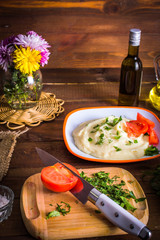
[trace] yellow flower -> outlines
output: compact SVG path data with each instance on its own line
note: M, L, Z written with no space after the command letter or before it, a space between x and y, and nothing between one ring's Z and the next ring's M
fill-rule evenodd
M34 49L30 49L30 47L24 48L21 45L19 49L18 47L13 53L13 62L15 63L15 67L16 69L21 71L22 73L32 75L32 72L38 70L40 67L40 63L39 65L41 58L40 51L38 51Z

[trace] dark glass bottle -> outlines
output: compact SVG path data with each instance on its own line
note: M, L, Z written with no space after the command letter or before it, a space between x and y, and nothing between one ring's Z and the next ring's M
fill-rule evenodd
M138 58L139 48L140 43L141 31L138 29L131 29L130 31L129 44L128 53L127 57L123 60L121 67L120 83L119 92L118 105L125 106L137 106L138 104L140 93L141 83L143 71L142 63L139 57Z

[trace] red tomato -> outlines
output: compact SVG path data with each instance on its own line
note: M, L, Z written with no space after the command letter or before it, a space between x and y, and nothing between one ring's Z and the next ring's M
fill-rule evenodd
M126 131L128 135L128 137L139 137L139 134L136 133L128 126L126 127ZM127 123L125 124L128 125Z
M137 113L137 120L141 122L147 122L149 126L150 127L154 128L155 127L155 123L141 115L140 113Z
M145 122L140 122L136 120L132 120L128 122L126 122L127 128L127 129L129 132L130 134L132 131L132 135L136 137L140 136L142 134L146 133L148 130L148 124Z
M60 163L56 163L55 165L43 168L41 172L41 179L45 187L55 192L64 192L69 190L73 188L76 184L78 180L79 179L75 176L66 168L61 164ZM79 173L76 168L75 168L69 164L65 163L63 163L67 166L72 170L79 175Z
M142 134L148 133L149 135L149 144L152 145L157 145L159 141L158 137L154 129L155 123L148 119L144 117L139 113L137 113L137 120L132 120L128 122L126 122L126 132L127 132L129 137L135 136L133 137L138 137Z
M158 137L154 129L152 128L150 128L149 131L149 144L152 145L156 145L160 142L159 141Z

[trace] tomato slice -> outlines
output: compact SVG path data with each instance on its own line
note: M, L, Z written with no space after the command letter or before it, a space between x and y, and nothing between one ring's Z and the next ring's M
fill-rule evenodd
M154 129L152 128L150 128L149 131L149 144L152 145L156 145L160 142L159 141L158 137Z
M153 128L155 127L155 123L152 121L146 118L139 113L137 113L137 120L132 120L128 122L126 122L126 132L128 133L128 137L138 137L142 134L148 133L149 135L149 144L152 145L157 145L159 141L158 137L154 129Z
M129 139L131 137L139 137L139 134L135 133L128 125L128 123L126 123L127 127L126 126L126 131L128 135Z
M146 118L139 113L137 113L137 120L140 122L147 122L147 123L149 126L150 127L154 128L155 127L155 123L152 121Z
M127 131L130 132L128 133L136 137L140 136L142 134L146 133L148 130L148 124L145 122L140 122L136 120L132 120L128 122L126 122L127 127Z
M71 190L76 184L78 180L79 179L75 176L66 168L61 164L59 163L54 164L56 165L46 167L42 169L41 174L41 179L45 187L55 192L65 192ZM79 175L79 173L76 168L75 168L69 164L65 163L63 163L67 166L72 170Z

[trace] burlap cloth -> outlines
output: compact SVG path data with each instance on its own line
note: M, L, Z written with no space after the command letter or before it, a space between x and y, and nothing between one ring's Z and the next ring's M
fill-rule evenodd
M17 138L18 137L22 134L29 130L29 128L24 129L26 130L15 132L17 131L0 131L0 181L1 181L3 177L7 174L11 159L12 155L13 152L16 144Z
M20 129L26 127L25 130L21 131L20 130L16 131L0 131L0 182L2 179L7 173L10 163L12 155L13 152L16 144L17 137L29 130L29 128L25 126L34 127L39 125L44 121L50 121L54 119L61 113L64 111L63 105L64 101L60 99L57 99L55 95L51 93L48 93L42 92L40 100L37 103L35 107L29 109L23 110L15 110L10 107L6 101L4 96L0 96L0 124L5 124L9 130L15 130Z

